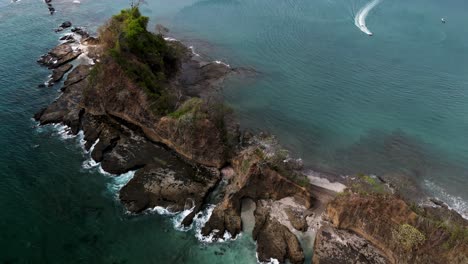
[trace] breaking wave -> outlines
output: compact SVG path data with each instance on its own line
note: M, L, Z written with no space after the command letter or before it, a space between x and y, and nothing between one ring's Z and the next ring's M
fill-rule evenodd
M463 218L468 219L468 202L461 197L452 195L448 193L445 189L437 185L433 182L428 180L424 180L425 185L433 195L437 198L438 198L444 202L449 206L449 208L454 210L460 214Z

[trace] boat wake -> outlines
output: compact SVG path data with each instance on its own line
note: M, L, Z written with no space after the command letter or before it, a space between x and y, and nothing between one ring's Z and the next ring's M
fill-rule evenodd
M363 7L358 11L354 19L355 24L361 31L370 36L374 35L373 34L367 27L366 23L366 19L371 10L378 5L381 1L382 0L371 0L373 1L369 2Z

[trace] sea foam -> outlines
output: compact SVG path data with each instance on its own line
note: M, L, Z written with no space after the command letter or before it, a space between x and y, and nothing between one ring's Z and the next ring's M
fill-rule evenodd
M448 205L450 209L452 209L461 215L463 218L468 219L468 202L461 197L452 195L450 194L443 188L431 181L425 179L424 183L427 189L428 188L434 195L434 196L438 198L444 202Z

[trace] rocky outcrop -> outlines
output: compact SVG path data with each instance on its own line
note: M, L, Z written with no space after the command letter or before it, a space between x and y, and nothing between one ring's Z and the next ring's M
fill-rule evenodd
M59 67L75 59L83 52L79 50L74 50L69 43L64 43L57 46L50 51L46 54L40 57L37 62L52 69L58 68Z
M369 264L384 264L389 263L382 252L371 244L370 242L359 236L347 230L342 230L327 225L320 227L315 240L315 246L313 256L313 264L346 264L350 263Z
M73 133L77 134L81 126L80 121L81 115L83 114L83 110L81 106L81 102L83 90L88 86L87 79L83 79L83 81L74 83L66 88L61 96L61 97L46 108L35 115L35 119L39 121L42 125L54 123L62 123L71 127ZM87 76L90 71L90 66L85 65L81 65L72 70L72 71L69 75L68 80L78 78L75 76Z
M277 220L271 217L269 209L262 201L259 201L254 213L255 217L255 226L253 232L253 237L257 242L257 252L259 261L264 262L268 262L275 259L281 263L285 263L287 259L292 264L304 263L304 254L300 244L297 238L287 227L283 225Z
M467 221L460 217L454 212L446 208L440 207L436 209L432 208L426 208L410 207L402 200L390 195L363 195L348 193L337 198L328 205L326 216L335 228L348 230L367 240L380 250L389 263L468 263L468 236ZM321 251L322 244L317 244L315 250ZM317 258L315 263L321 263L321 258ZM322 255L325 260L327 257Z
M287 259L292 263L303 263L304 255L296 236L291 230L289 226L294 226L299 230L305 231L308 225L305 219L305 210L313 205L314 199L308 189L299 185L287 177L274 170L265 163L262 151L255 145L245 149L237 156L231 160L232 170L230 176L225 178L228 183L225 188L224 198L214 209L210 218L202 229L202 235L206 236L211 235L215 238L234 237L242 231L241 210L242 199L249 199L255 201L257 205L255 216L254 238L257 242L257 253L260 261L268 261L272 258L278 260L282 263ZM273 216L279 212L273 212L275 201L279 201L288 197L297 204L297 208L302 208L302 212L290 206L290 218L280 219L279 215ZM292 223L288 226L283 225L284 221Z
M170 158L160 159L158 156L159 162L154 162L142 169L137 171L134 178L120 191L120 199L129 211L138 213L145 209L157 206L163 207L173 212L177 212L190 209L195 212L198 212L203 204L205 198L214 187L219 178L215 175L192 167L174 158ZM190 214L187 219L182 220L188 224L192 221L193 214Z
M308 227L308 224L306 220L306 216L303 211L299 210L296 210L292 208L285 208L284 210L292 226L297 230L303 232L307 231Z
M73 68L73 65L69 64L65 64L55 69L54 68L52 74L51 79L49 82L49 84L53 84L61 80L65 74Z

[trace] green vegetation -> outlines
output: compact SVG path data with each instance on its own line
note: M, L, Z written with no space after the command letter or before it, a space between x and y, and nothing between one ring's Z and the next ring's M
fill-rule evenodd
M175 98L165 86L167 80L177 72L181 50L170 45L163 39L162 35L157 35L147 31L148 17L142 16L137 6L134 6L128 9L122 10L120 14L113 16L99 31L100 41L104 51L102 60L103 64L109 65L116 63L127 77L140 88L146 92L152 103L151 107L155 113L162 115L172 112L175 106ZM104 74L100 75L100 80L104 82L108 79L117 77L116 74L109 69L101 69L111 67L112 66L96 68L97 71L104 71Z
M295 160L290 158L289 151L281 147L273 136L267 136L262 138L257 138L258 142L258 146L253 152L255 156L257 156L263 165L266 165L283 176L294 182L300 186L305 187L310 183L308 178L303 174L299 171L302 165Z
M395 238L396 239L400 242L405 249L406 250L410 251L411 250L415 247L421 245L425 242L426 238L426 237L423 233L413 226L409 224L401 224L403 225L399 225L398 229L394 230L393 234Z
M438 220L437 225L438 228L442 228L449 236L442 246L446 249L448 249L452 248L461 243L468 243L468 228L462 226L456 223L452 223L448 221L439 221Z
M188 114L197 115L195 114L200 114L203 106L203 100L195 97L188 100L181 105L177 110L167 115L173 118L179 119L183 116Z
M371 176L364 174L360 173L362 174L357 174L357 182L353 183L351 186L351 190L356 193L363 195L376 194L385 194L386 192L384 185L377 179Z

